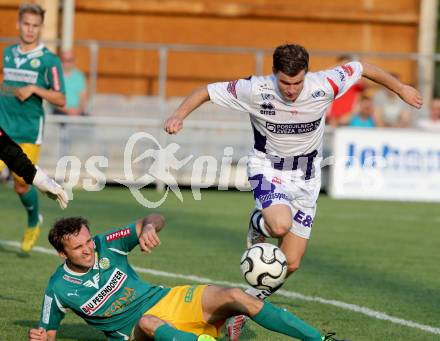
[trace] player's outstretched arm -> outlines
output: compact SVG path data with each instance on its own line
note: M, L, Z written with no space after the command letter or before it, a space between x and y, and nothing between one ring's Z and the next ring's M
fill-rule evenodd
M179 132L183 127L183 120L193 111L205 102L206 102L210 99L208 91L206 86L194 90L191 94L186 97L177 109L174 114L167 118L164 125L164 129L167 133L171 134L175 134Z
M421 96L419 92L414 88L406 84L401 83L400 81L387 72L377 66L364 62L362 62L363 70L363 76L373 81L386 87L397 94L400 98L408 104L416 108L421 108L423 101Z
M160 240L157 234L165 225L165 221L163 217L159 214L151 214L144 218L137 221L136 228L137 234L139 238L139 243L141 250L150 253L152 249L160 245Z
M56 339L56 332L55 330L51 330L47 331L45 329L41 328L34 328L36 329L31 329L28 334L28 340L31 341L55 341Z

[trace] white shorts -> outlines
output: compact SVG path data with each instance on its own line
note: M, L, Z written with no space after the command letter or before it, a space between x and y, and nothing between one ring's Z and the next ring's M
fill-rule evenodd
M320 164L321 160L321 156L305 156L306 162L296 161L296 166L292 166L286 161L286 167L279 167L278 163L274 164L274 160L264 153L254 150L249 155L247 168L248 172L248 177L256 202L256 208L261 210L276 204L284 204L290 207L292 212L292 225L290 232L309 240L316 211L317 201L320 190L321 182Z

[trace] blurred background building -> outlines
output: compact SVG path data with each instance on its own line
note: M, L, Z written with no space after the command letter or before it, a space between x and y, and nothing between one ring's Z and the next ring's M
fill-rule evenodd
M160 57L157 49L164 47L167 52L167 96L182 96L198 85L222 79L231 79L248 75L256 72L269 73L271 66L271 52L274 46L287 42L294 42L304 45L312 52L311 69L322 69L335 63L338 54L348 52L376 63L390 71L397 72L404 81L414 83L419 81L417 59L409 54L432 52L435 44L437 1L429 0L359 1L339 0L328 2L315 1L263 0L227 0L222 2L211 0L63 0L39 0L48 11L45 32L46 40L63 39L63 9L73 8L72 34L78 67L89 74L93 71L90 47L85 41L95 40L99 50L97 58L98 70L96 89L98 93L117 93L129 95L157 95L159 91L158 77ZM21 1L15 0L0 0L1 37L15 37L16 10ZM193 52L191 46L207 47ZM255 58L256 49L264 54ZM146 44L157 44L156 49ZM423 40L423 47L418 43Z

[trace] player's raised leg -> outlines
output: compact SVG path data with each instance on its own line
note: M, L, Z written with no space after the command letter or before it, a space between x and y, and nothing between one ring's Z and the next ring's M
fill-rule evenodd
M248 247L257 242L261 242L258 236L277 238L279 245L286 257L288 265L288 276L298 269L307 248L312 222L313 221L312 214L306 214L302 211L315 211L306 209L298 210L294 209L295 216L293 216L291 204L281 203L275 204L265 201L261 202L259 198L267 198L268 195L256 197L257 205L266 206L261 212L256 210L252 213L247 241ZM230 340L238 340L241 334L247 319L244 315L237 315L227 321L227 330ZM272 290L262 290L251 287L245 290L247 293L259 299L264 300L271 295L282 286ZM275 195L276 198L283 198L283 195ZM277 187L272 186L272 190L276 190ZM280 188L278 193L282 193Z
M289 205L283 204L277 204L267 207L262 210L260 215L253 214L259 218L254 220L258 224L251 224L256 233L267 233L267 237L278 238L279 245L286 257L288 265L288 276L297 270L306 251L311 232L314 217L316 210L316 204L311 207L306 207L300 204L297 200L293 200Z

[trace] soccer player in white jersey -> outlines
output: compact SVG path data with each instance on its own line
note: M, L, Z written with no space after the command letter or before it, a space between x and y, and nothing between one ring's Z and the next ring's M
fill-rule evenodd
M363 62L352 62L323 71L308 72L309 55L304 47L294 44L287 44L276 48L273 55L273 74L266 76L258 76L227 82L213 83L195 90L185 99L172 116L166 120L164 130L171 134L176 134L182 129L184 120L189 114L203 103L209 100L221 106L249 113L254 136L254 146L249 155L248 164L248 175L256 202L256 207L251 213L247 243L248 247L255 243L264 241L266 237L278 238L280 247L287 257L289 275L298 269L305 253L312 228L316 210L316 204L321 184L320 165L322 158L322 144L325 122L325 114L332 101L342 95L363 76L393 91L405 102L417 108L421 107L422 99L418 91L412 87L404 84L385 71L376 66ZM244 316L237 316L229 324L228 332L232 340L238 340L245 321ZM249 288L247 292L262 299L267 297L273 293Z

